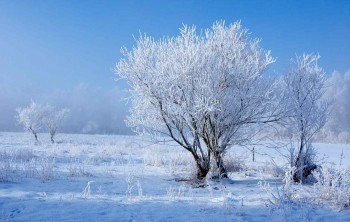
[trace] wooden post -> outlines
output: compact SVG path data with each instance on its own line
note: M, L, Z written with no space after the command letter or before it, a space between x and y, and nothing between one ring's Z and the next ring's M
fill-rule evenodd
M255 162L255 147L253 147L252 152L253 162Z

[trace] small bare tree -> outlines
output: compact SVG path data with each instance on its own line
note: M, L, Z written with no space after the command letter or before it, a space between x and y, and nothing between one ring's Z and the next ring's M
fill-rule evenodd
M16 109L17 113L16 118L18 122L19 123L23 125L25 129L29 131L34 135L36 142L39 142L37 135L39 131L42 127L43 126L42 122L44 115L44 106L43 106L32 101L30 105L28 107L22 108L18 108Z
M51 142L54 143L54 137L60 125L69 112L69 110L67 109L58 110L54 107L49 105L44 105L33 102L29 106L24 108L17 108L17 113L16 118L18 122L24 126L26 130L30 131L34 136L37 143L39 141L37 135L40 130L44 127L46 127L50 135Z
M63 109L59 110L52 106L48 105L47 104L44 108L44 115L42 120L44 125L45 125L50 135L50 139L53 144L55 142L54 137L56 134L58 129L62 123L62 122L67 116L69 112L69 109Z
M325 125L327 118L329 107L329 102L322 100L322 97L325 92L326 82L324 71L319 67L317 63L320 57L319 55L308 54L301 56L297 56L290 71L285 78L286 99L290 116L287 121L290 129L297 141L297 146L292 148L291 159L291 166L295 168L293 179L296 182L301 182L317 167L314 159L316 154L312 144L312 140L315 134Z
M116 72L131 85L132 104L131 113L127 120L128 125L132 127L139 133L146 133L156 136L160 134L168 136L187 150L192 154L197 165L197 178L204 178L209 171L211 158L213 158L219 170L219 176L228 177L222 159L225 152L231 145L245 142L251 138L252 132L248 126L276 120L272 108L273 84L262 76L268 65L274 62L269 52L260 48L258 39L251 39L247 29L243 28L239 21L227 27L223 22L217 22L209 29L205 30L203 35L197 35L195 27L184 26L181 30L180 36L156 41L147 36L141 36L136 45L130 52L123 47L122 52L125 58L120 60L116 67Z

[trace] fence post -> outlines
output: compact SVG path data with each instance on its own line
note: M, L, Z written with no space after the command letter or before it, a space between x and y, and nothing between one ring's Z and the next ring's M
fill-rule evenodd
M255 147L253 147L252 152L253 162L255 162Z

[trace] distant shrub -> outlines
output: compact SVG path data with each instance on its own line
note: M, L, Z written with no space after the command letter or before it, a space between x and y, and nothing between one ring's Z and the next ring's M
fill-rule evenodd
M159 152L155 152L151 150L147 150L144 155L144 162L146 165L155 166L160 167L158 166L163 166L165 163L165 161L163 157Z

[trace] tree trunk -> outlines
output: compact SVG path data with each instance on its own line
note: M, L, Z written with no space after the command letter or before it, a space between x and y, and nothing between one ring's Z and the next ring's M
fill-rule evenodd
M202 180L205 179L205 178L207 175L209 171L209 168L204 167L200 166L201 165L197 163L197 175L196 175L198 180Z
M34 132L33 132L36 142L40 142L38 140L37 134Z
M52 134L51 133L50 138L53 145L54 143L55 142L53 138L54 138L54 134Z
M302 181L303 177L302 179L302 165L300 159L300 157L299 154L294 164L295 170L295 172L293 174L293 180L294 182L298 182L298 183Z
M205 134L204 138L208 151L209 152L213 154L213 157L215 161L216 166L218 170L217 175L213 175L212 178L214 179L228 178L227 172L225 166L224 167L224 162L222 156L224 148L219 146L217 142L218 140L211 133L211 138L210 140L208 134Z
M36 142L40 142L38 140L37 134L30 126L29 128L30 132L32 132L35 138Z
M198 180L204 180L207 175L210 169L210 158L206 159L199 158L198 156L193 153L192 154L194 157L196 163L197 169L197 175L196 175Z
M218 175L213 176L216 177L220 179L223 178L228 178L227 172L225 167L223 163L222 154L221 156L220 152L216 151L214 153L214 157L216 165L218 169Z
M293 175L293 181L298 183L303 182L310 174L311 176L312 171L316 169L317 167L317 165L313 164L311 165L296 167L296 170Z
M221 159L218 163L217 161L217 165L219 172L219 176L220 180L222 178L228 178L227 172L225 166L224 168L223 162Z
M312 172L314 170L317 168L317 165L313 164L307 164L307 165L303 162L305 161L303 157L302 152L299 152L296 160L294 165L296 169L293 175L293 181L299 183L304 181Z
M304 165L303 163L304 161L302 157L302 152L304 148L304 142L303 144L304 139L303 134L304 136L303 132L300 137L300 144L297 157L294 164L295 170L294 174L293 175L293 181L298 183L303 181L303 171Z

